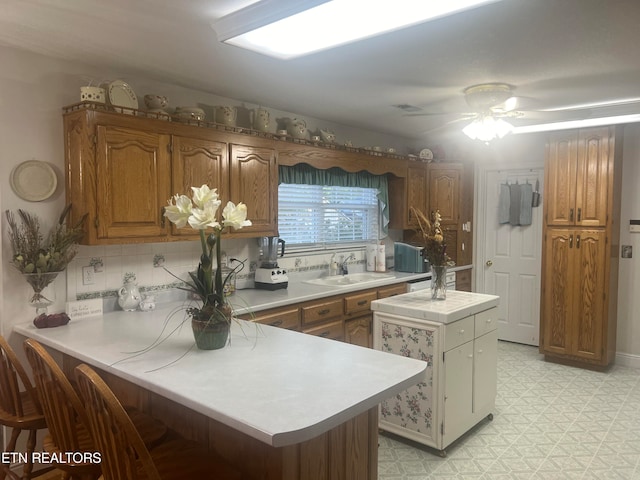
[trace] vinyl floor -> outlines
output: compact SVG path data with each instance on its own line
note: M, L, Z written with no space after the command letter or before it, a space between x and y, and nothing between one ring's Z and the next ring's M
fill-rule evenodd
M593 480L611 479L624 480L640 480L640 370L615 365L603 373L545 362L537 348L505 342L498 342L498 393L493 421L485 420L447 449L444 459L433 450L416 443L388 434L380 435L379 466L379 480L563 480L570 479Z

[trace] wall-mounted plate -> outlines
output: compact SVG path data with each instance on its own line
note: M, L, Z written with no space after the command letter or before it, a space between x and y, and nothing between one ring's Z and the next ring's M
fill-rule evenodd
M55 193L57 186L57 177L52 167L48 164L44 162L36 160L29 160L20 164L14 168L10 176L10 184L14 192L22 199L35 202L45 200L49 198Z

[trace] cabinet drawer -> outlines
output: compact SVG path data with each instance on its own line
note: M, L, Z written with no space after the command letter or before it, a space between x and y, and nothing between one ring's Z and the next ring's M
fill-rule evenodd
M445 351L447 351L474 339L474 316L470 316L445 326Z
M303 333L308 334L315 335L320 337L325 338L342 341L344 340L344 323L341 319L333 322L328 323L315 327L303 330Z
M401 294L407 293L407 283L399 283L401 284L392 285L387 287L383 287L378 290L378 299L382 299Z
M293 330L300 330L300 326L299 311L297 307L284 310L262 314L257 314L255 317L255 321L259 323Z
M496 307L486 310L475 315L475 338L479 337L497 328L497 317L498 309L499 308Z
M350 315L357 313L370 310L371 306L371 302L377 299L377 291L370 291L368 292L345 296L344 300L345 314Z
M302 321L303 325L311 324L320 321L324 321L336 317L343 316L343 303L342 298L319 303L314 303L314 304L302 307Z

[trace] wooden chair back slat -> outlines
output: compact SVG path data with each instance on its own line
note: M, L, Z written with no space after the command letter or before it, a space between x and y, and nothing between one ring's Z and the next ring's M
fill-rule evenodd
M113 392L97 373L87 365L79 365L75 371L76 379L80 393L84 401L91 431L98 449L102 454L102 472L105 480L135 480L139 478L137 469L141 468L144 473L144 478L151 480L161 480L150 453L127 413Z

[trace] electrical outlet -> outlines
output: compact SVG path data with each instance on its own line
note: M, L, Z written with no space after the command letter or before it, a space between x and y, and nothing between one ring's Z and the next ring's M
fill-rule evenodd
M86 267L82 267L82 273L83 285L93 285L95 282L95 270L94 266L84 266Z
M252 261L250 262L249 271L251 272L255 272L257 268L257 263L256 261Z

